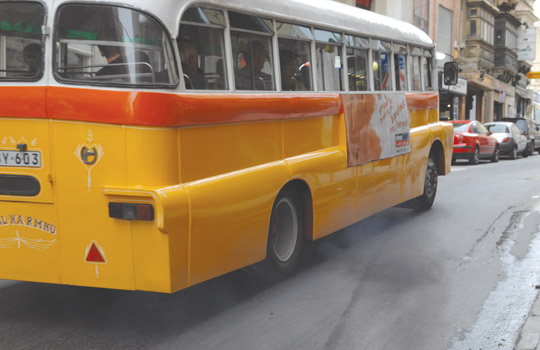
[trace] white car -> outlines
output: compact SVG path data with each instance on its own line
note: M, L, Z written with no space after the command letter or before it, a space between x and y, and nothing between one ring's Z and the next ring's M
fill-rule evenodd
M524 156L528 156L527 149L527 138L522 133L515 123L509 122L490 122L483 125L491 132L491 136L495 137L499 144L500 154L508 156L512 159L516 159L518 154Z

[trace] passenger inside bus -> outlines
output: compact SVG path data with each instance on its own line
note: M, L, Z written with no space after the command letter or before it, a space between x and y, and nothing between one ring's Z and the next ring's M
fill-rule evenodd
M199 53L196 47L193 43L189 41L183 42L178 44L182 49L182 54L181 56L183 73L184 73L185 84L187 89L205 89L205 84L204 75L202 71L199 66Z
M32 77L36 76L40 73L42 59L41 56L41 45L36 43L32 43L25 46L23 50L23 58L25 63L28 67L28 71L27 76Z
M225 69L223 59L222 60L221 58L217 60L216 65L216 72L217 76L216 83L216 88L219 89L225 89L226 87L225 80L226 78L225 73Z
M282 88L283 91L304 91L307 89L301 81L300 81L295 73L295 62L293 52L289 50L285 49L280 51L281 78Z
M245 61L245 66L239 70L236 76L236 88L239 90L272 90L272 79L271 75L262 72L266 61L266 50L263 44L258 41L252 41L250 44L250 51L244 52L243 57Z
M102 44L98 46L101 57L102 55L107 61L108 65L102 68L96 72L96 76L107 76L123 74L127 74L125 62L124 58L122 56L122 52L119 46L104 45ZM99 39L101 41L110 41L119 42L115 36L115 31L111 28L106 28L100 32Z

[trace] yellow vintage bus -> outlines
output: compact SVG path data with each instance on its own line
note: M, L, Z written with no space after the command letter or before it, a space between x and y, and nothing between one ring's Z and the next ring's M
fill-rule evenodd
M399 203L423 210L431 208L437 188L437 176L449 174L453 140L453 127L438 120L438 99L433 42L424 32L409 24L331 1L317 0L159 0L74 1L64 0L0 0L0 279L4 279L171 293L225 273L261 262L269 270L286 273L295 268L304 240L315 240Z

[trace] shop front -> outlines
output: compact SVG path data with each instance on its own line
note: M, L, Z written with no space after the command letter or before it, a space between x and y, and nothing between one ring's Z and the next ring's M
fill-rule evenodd
M510 84L508 84L496 79L494 83L493 100L493 121L499 121L503 118L512 117L516 117L516 88Z
M477 120L483 123L492 121L493 113L493 97L494 83L495 79L491 76L483 72L473 71L463 73L462 75L467 81L467 93L464 105L464 110L460 117L466 120Z
M457 84L452 86L448 86L441 82L441 88L439 89L440 99L440 120L460 120L464 119L465 102L467 94L467 79L463 78L459 78Z
M527 113L527 109L530 104L532 99L528 90L527 91L528 79L524 74L521 73L517 76L515 88L516 92L516 117L525 117Z

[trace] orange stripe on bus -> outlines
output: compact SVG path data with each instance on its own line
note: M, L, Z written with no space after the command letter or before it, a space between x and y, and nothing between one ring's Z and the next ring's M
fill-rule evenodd
M118 124L153 126L185 126L235 122L266 121L293 118L305 118L339 114L342 109L342 102L339 94L247 94L216 94L186 95L140 91L114 91L59 87L48 87L47 110L51 119L85 121Z
M42 86L18 86L16 87L11 86L7 87L0 87L0 117L33 118L47 118L45 101L46 97L46 87Z
M97 122L115 124L154 126L185 126L223 123L305 118L343 113L343 104L339 93L267 94L224 94L184 95L143 91L115 91L59 87L34 87L26 86L12 87L0 87L0 117L46 118L67 120ZM439 102L437 92L432 93L406 94L408 108L412 110L437 108ZM47 105L44 103L47 95Z
M432 92L428 93L423 93L405 94L408 107L409 110L426 109L433 109L439 107L439 100L437 92Z

